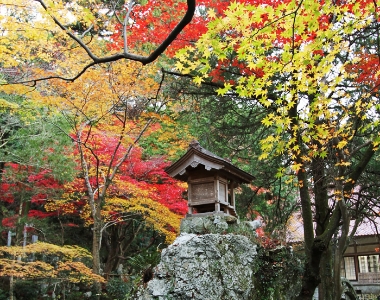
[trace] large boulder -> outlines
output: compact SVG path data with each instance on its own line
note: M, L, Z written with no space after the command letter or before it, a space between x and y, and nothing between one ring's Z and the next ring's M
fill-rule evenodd
M200 299L198 300L232 299L247 300L252 298L254 288L253 283L254 266L257 254L255 245L249 239L241 235L223 234L207 234L201 235L182 233L169 247L163 250L160 264L155 268L153 280L149 281L145 290L138 298L146 300L151 299Z

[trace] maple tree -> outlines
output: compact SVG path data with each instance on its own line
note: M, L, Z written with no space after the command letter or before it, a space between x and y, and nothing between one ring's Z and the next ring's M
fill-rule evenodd
M164 37L168 35L175 26L179 17L185 13L187 9L187 5L185 1L175 1L171 0L166 2L158 1L142 1L139 3L134 3L130 11L131 24L126 32L128 41L131 46L139 48L143 45L146 47L155 47L160 44ZM165 53L168 57L173 57L176 51L196 41L206 30L207 19L206 8L213 7L221 12L227 6L227 2L197 1L197 12L193 17L189 25L184 28L170 45ZM111 36L111 42L106 46L110 49L114 49L118 50L123 49L125 43L123 25L124 24L118 23L115 26L115 30ZM125 13L128 13L128 7Z
M22 236L25 230L25 225L31 231L41 231L42 229L28 224L33 224L35 219L41 219L49 217L55 214L46 212L43 206L49 199L53 199L61 193L63 186L54 177L49 170L41 170L36 172L34 168L11 163L5 165L2 182L0 184L0 188L2 192L0 199L2 207L2 218L1 222L3 229L14 232L15 236L13 244L18 245L24 240ZM7 232L3 231L2 239L7 239Z
M101 213L102 219L101 235L105 237L105 246L107 250L106 262L103 271L106 276L117 269L121 263L153 246L162 243L172 243L179 231L180 220L187 211L187 204L182 198L185 186L167 175L163 169L170 164L159 157L142 160L142 149L135 148L120 167L118 173L111 184L103 205ZM76 178L76 180L66 185L66 192L60 200L48 202L44 207L49 211L65 215L80 215L88 226L93 224L93 219L87 202L86 187L83 178ZM93 138L87 142L88 147L91 147L98 157L109 157L114 149L112 145L113 141L103 132L96 132L93 128ZM91 174L90 181L94 184L96 177ZM144 237L136 238L145 231ZM100 167L107 161L100 161ZM125 149L121 148L118 152L122 153ZM149 234L149 228L154 230ZM138 242L139 246L135 247Z
M250 103L261 113L253 116L253 122L260 121L269 131L260 139L261 153L259 158L264 162L271 157L280 156L285 160L275 175L279 178L292 172L297 184L303 217L306 261L301 291L297 299L311 299L315 289L323 278L319 290L321 299L340 299L341 293L340 274L340 262L349 240L349 222L354 213L350 210L362 200L355 191L369 184L362 180L379 146L378 113L378 48L379 8L374 1L341 1L262 1L234 2L219 16L212 10L207 11L211 19L207 31L193 47L189 46L177 52L177 68L179 72L193 76L195 83L215 87L218 95L231 98L231 102L236 101ZM332 237L339 231L339 239L336 245L331 245ZM333 252L334 261L328 259Z
M28 279L37 280L42 280L48 278L54 278L60 281L64 284L65 282L90 284L95 281L100 282L104 282L104 278L91 272L91 270L82 262L91 257L90 253L85 249L75 246L59 246L47 243L36 243L25 246L0 247L0 260L1 264L0 271L0 276L10 278L10 299L13 299L13 292L14 278L22 280Z
M45 211L42 204L48 199L54 198L60 193L63 181L72 179L73 167L71 159L66 155L71 149L68 138L57 135L57 128L51 122L65 126L64 122L55 116L50 116L26 97L13 93L9 94L1 93L2 105L0 109L1 122L0 173L0 185L1 221L5 230L12 231L16 236L12 241L13 245L21 242L25 223L35 223L36 218L42 219L52 215ZM41 223L34 229L43 232L46 227ZM7 232L3 231L2 238L7 244Z
M74 214L81 211L80 215L92 228L93 241L92 247L94 273L100 274L100 251L104 234L111 235L115 238L111 243L119 243L121 234L127 227L132 230L132 235L136 235L138 231L133 232L132 228L138 220L150 225L158 232L166 236L168 242L174 239L185 204L179 197L184 187L175 185L168 177L164 177L163 168L166 164L160 159L143 160L138 145L140 139L159 129L159 123L166 121L164 109L171 99L162 98L159 93L162 83L156 81L157 73L154 64L143 68L132 62L126 66L120 63L114 63L107 66L91 69L73 83L58 81L51 85L42 84L46 97L42 97L41 101L55 111L60 111L70 123L71 131L65 133L71 136L76 148L73 154L78 165L80 177L66 187L67 193L58 201L53 201L44 206L48 210L68 214ZM119 251L108 263L107 272L114 268L118 261L131 250L127 242L114 250ZM162 180L164 184L157 184Z
M1 12L0 19L2 32L7 32L2 37L0 47L4 59L1 66L10 75L7 79L7 83L35 83L40 80L59 78L69 81L73 81L93 66L120 60L129 60L147 64L156 60L158 56L164 52L181 31L192 19L195 9L195 0L188 0L184 14L175 19L169 32L165 36L161 36L160 42L150 53L146 54L146 49L131 48L127 40L131 20L131 13L135 11L135 7L141 6L133 0L121 5L116 1L94 1L87 3L76 1L45 1L41 0L12 2L4 0L0 2ZM120 29L115 29L116 23L120 25L122 34L124 38L120 51L107 51L104 47L108 36ZM136 54L132 51L137 51L142 54Z

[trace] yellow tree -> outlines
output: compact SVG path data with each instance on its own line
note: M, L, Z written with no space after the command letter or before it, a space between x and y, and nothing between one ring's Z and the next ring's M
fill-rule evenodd
M187 2L188 7L182 19L178 19L178 23L152 52L145 56L142 50L139 55L131 52L127 39L128 32L134 7L140 4L132 0L122 5L117 1L93 1L89 2L50 0L17 1L1 0L0 5L0 27L1 31L0 46L2 58L2 67L10 75L8 82L31 83L52 78L61 78L72 82L91 67L95 65L125 59L147 64L152 62L164 51L191 20L195 9L195 1L191 0ZM121 51L104 51L104 45L107 38L114 33L116 24L120 24L123 32L123 46Z
M264 161L271 156L282 156L284 163L276 175L280 177L291 171L296 180L302 209L306 259L301 291L297 299L311 299L316 288L323 278L320 290L320 299L341 299L340 270L341 258L348 244L350 218L356 218L357 224L362 219L359 215L349 213L349 208L363 206L358 199L364 199L362 187L369 184L360 180L375 156L379 143L379 74L378 70L379 52L379 8L375 1L317 1L313 0L295 1L239 1L232 3L221 16L216 16L215 11L210 10L209 15L212 20L208 26L208 32L193 46L179 51L177 67L180 72L193 75L196 83L205 83L219 86L217 93L224 96L236 97L256 105L257 109L266 114L261 120L262 124L270 129L267 136L260 141L262 152L260 159ZM369 71L367 62L370 56L377 71ZM336 233L339 237L337 244L332 246L332 239Z
M59 246L47 243L36 243L25 246L0 247L0 277L9 277L10 281L10 299L13 299L14 278L21 280L40 280L53 279L58 281L65 285L66 282L77 283L92 284L94 281L99 282L104 282L104 278L92 272L82 261L90 259L91 255L88 251L82 248L74 246ZM60 260L56 261L57 257Z

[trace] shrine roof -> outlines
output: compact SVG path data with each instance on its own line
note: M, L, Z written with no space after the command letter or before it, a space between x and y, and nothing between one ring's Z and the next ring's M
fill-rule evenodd
M220 157L204 148L200 146L199 142L194 141L190 143L188 151L178 160L166 169L166 172L171 176L180 180L186 181L188 176L186 170L190 168L194 169L199 165L203 165L206 170L220 170L228 174L236 180L245 183L251 182L255 178L252 175L242 170L235 166L228 160Z

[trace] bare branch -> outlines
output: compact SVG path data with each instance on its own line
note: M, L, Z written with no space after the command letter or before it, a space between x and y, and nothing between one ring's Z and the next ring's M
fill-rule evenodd
M124 52L125 54L128 53L128 49L127 32L127 26L129 22L130 16L130 14L132 10L135 3L135 1L134 0L130 0L127 8L128 10L123 23L123 32L124 48Z

